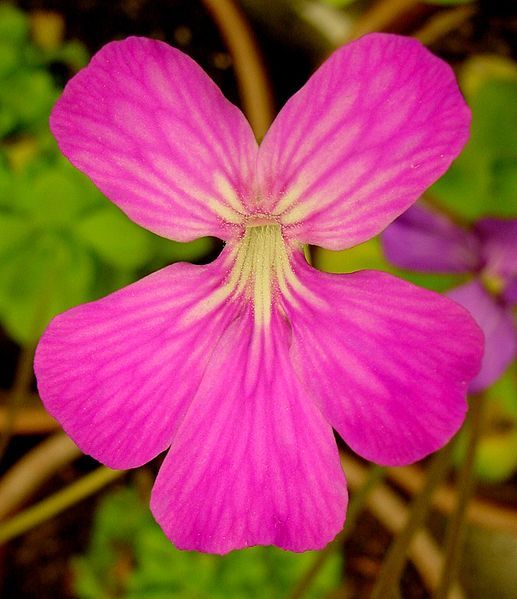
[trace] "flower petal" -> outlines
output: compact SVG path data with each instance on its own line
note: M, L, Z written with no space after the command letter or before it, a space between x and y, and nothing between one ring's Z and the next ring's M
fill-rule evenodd
M472 234L457 226L444 215L430 210L418 204L411 207L389 226L381 236L383 249L388 260L401 268L425 272L448 273L465 273L475 271L480 265L480 250L477 238Z
M284 307L293 326L292 354L296 368L309 390L318 398L324 414L350 447L366 459L385 465L403 465L419 459L443 446L460 427L467 407L465 397L468 384L479 370L483 344L482 333L464 309L448 299L381 272L363 271L342 275L316 272L298 257L294 264L302 287Z
M476 231L481 240L483 256L485 264L486 271L492 274L502 276L509 279L517 274L517 219L497 219L489 218L480 220L476 224Z
M233 302L210 301L225 277L224 258L205 267L181 263L168 267L98 301L77 307L56 317L48 327L37 348L35 367L40 395L46 408L60 423L81 450L113 468L135 467L147 462L170 445L175 430L196 391L215 344L239 306Z
M345 482L332 430L315 405L304 393L290 366L288 352L289 324L275 311L268 329L254 328L252 312L250 308L226 332L213 355L194 402L179 430L157 478L151 501L151 509L170 540L179 548L219 553L250 546L273 544L288 550L299 551L321 548L337 534L343 525L347 499Z
M240 222L243 205L251 191L257 146L250 127L240 111L225 99L218 88L194 61L181 52L160 41L132 37L123 41L109 43L94 56L88 67L79 72L67 85L51 116L51 127L62 151L76 167L85 172L106 195L137 223L160 235L180 241L188 241L203 236L214 236L227 239L236 233L228 223Z
M503 294L504 300L509 306L515 306L517 303L517 275L512 277L507 281L505 290Z
M495 298L489 295L478 281L474 281L449 291L448 296L468 309L483 331L485 336L485 350L481 370L470 385L470 391L479 392L487 388L499 378L517 355L517 331L511 309L497 302Z
M259 152L259 178L261 182L262 211L281 215L282 223L293 225L293 235L300 241L336 250L353 246L377 234L417 199L426 188L445 172L467 140L471 114L459 91L451 68L413 39L387 34L370 34L336 51L284 107L264 139Z

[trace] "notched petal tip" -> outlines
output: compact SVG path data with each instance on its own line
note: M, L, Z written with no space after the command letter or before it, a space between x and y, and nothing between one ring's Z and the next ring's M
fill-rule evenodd
M179 548L221 554L237 549L259 545L274 545L290 551L300 552L324 547L342 529L347 505L346 484L332 430L312 401L306 397L292 369L288 355L286 323L277 311L273 313L268 336L253 325L253 316L250 310L235 321L221 340L197 393L195 401L182 424L158 475L151 499L151 508L156 519L170 540Z
M428 186L444 173L465 144L469 134L470 112L460 92L451 68L413 39L389 34L376 34L363 37L336 51L316 72L304 87L287 102L264 139L259 152L259 173L265 197L270 199L269 211L280 214L285 224L296 224L297 240L335 250L353 246L376 235L415 201Z

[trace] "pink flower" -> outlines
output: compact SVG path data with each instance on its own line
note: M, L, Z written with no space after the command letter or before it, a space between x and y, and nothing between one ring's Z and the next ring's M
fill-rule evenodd
M444 215L432 211L421 205L414 205L385 230L382 236L384 251L389 260L400 267L425 272L471 274L472 280L448 291L447 295L468 309L484 333L485 349L481 369L470 385L470 392L480 392L492 385L515 359L517 355L517 330L513 313L517 300L517 219L503 219L485 218L478 221L469 229L460 228Z
M208 266L177 263L96 302L74 308L52 320L38 347L35 366L42 401L82 450L113 468L132 468L146 463L170 446L153 490L151 509L170 540L180 548L220 553L257 544L274 544L293 551L322 548L343 526L348 495L332 428L361 456L382 464L407 464L441 447L459 428L466 412L465 389L480 367L482 334L465 309L450 300L380 272L364 271L339 276L318 272L305 263L303 244L316 244L332 249L348 248L379 233L447 169L468 138L469 114L449 67L412 39L375 33L338 50L285 105L259 148L246 120L190 58L163 43L137 37L106 45L67 86L51 117L51 126L63 153L133 220L160 235L184 242L209 234L227 242L222 254Z

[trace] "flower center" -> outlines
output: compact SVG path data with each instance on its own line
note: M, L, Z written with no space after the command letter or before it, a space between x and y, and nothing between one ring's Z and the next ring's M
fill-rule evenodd
M239 244L233 270L230 279L230 285L235 288L237 292L244 292L253 304L256 324L267 325L271 317L271 307L276 294L286 288L286 280L292 273L287 248L283 238L280 225L269 221L264 224L254 218L247 226L243 237Z
M485 272L481 274L481 279L484 286L487 291L493 295L497 297L501 296L504 290L505 286L505 282L503 277L497 275L492 273L489 274Z

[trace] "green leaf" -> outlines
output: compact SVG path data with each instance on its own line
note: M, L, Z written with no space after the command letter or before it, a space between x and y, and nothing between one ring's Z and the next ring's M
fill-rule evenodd
M93 534L88 553L76 561L75 590L80 599L103 599L116 596L126 599L168 599L175 597L186 599L215 599L240 598L245 599L282 598L312 563L317 553L294 554L272 547L259 547L233 552L225 556L207 555L196 552L179 551L172 546L154 520L147 507L140 502L135 490L126 488L107 495L100 505L95 517ZM342 566L340 553L336 552L330 556L305 595L308 599L318 599L324 596L339 583ZM133 569L129 573L120 567L120 563L133 564Z
M43 229L60 229L72 227L80 212L87 208L91 205L89 191L76 176L72 166L59 164L48 166L33 174L29 171L19 178L15 191L15 204L17 209L24 213L36 224Z
M152 242L149 234L130 220L117 208L107 201L104 207L96 209L75 222L72 229L78 238L96 253L101 259L118 268L125 269L134 269L143 265L151 258L152 248Z
M77 40L72 40L66 42L56 50L49 56L49 60L62 62L71 67L75 72L87 65L89 58L89 53L85 46Z
M490 188L492 181L492 175L488 155L480 150L475 141L471 140L460 155L453 163L445 175L441 178L426 192L426 196L436 198L438 202L451 211L469 220L475 220L488 211L491 201Z
M23 245L23 241L30 243L30 239L31 229L24 218L18 215L0 211L0 260L4 260L9 259L13 252L17 250L19 246Z
M18 9L11 4L3 1L0 5L0 39L4 41L19 45L23 43L27 40L28 31L29 27L28 20L24 12Z
M19 69L4 79L0 91L0 103L15 114L18 123L24 127L36 129L40 127L46 127L49 113L59 94L49 72L42 70L34 70Z
M15 70L19 65L21 57L18 48L12 44L12 42L0 38L0 79L4 78L8 74Z
M476 144L493 158L517 157L517 80L496 79L482 84L470 101L473 114L473 137Z
M471 138L464 150L448 171L427 193L453 211L468 219L473 220L487 214L495 216L508 216L517 214L517 202L514 191L511 187L517 178L517 104L514 100L517 96L517 81L503 79L484 81L470 99L473 117Z
M7 260L0 262L0 317L6 330L14 340L20 343L28 343L36 340L53 316L73 306L91 299L91 291L95 273L94 263L85 251L72 245L68 239L55 235L44 234L33 237L31 243L23 246Z
M12 184L12 173L8 167L7 162L2 154L0 154L0 207L5 206L11 206L11 201L10 196Z

